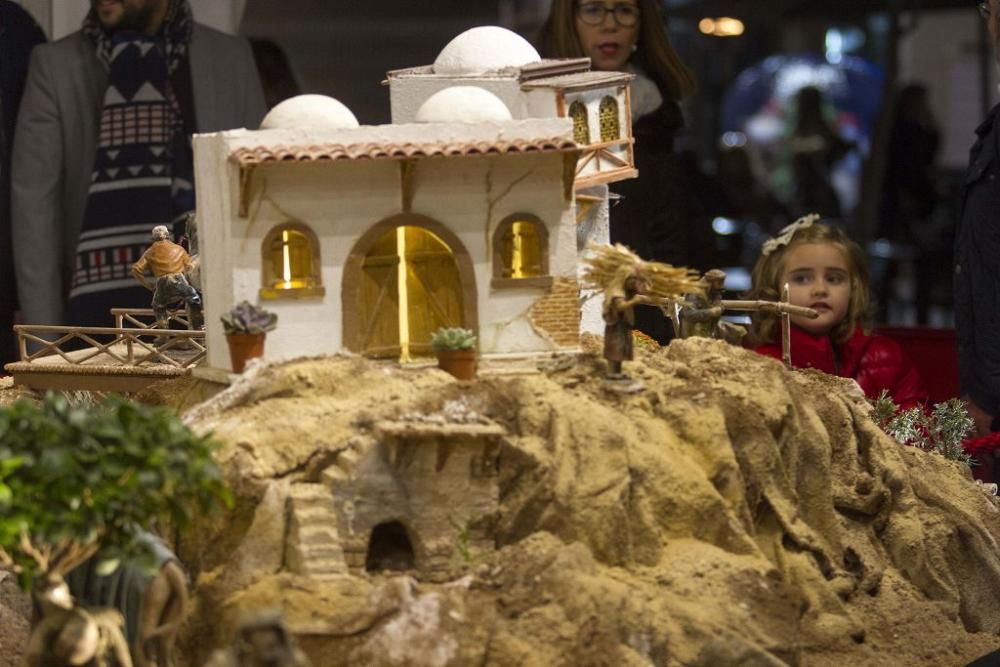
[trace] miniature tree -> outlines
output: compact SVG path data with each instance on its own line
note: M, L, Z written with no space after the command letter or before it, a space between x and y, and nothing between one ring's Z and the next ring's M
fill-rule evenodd
M973 422L961 400L953 399L934 405L929 413L917 406L901 412L886 389L879 396L873 403L875 420L883 430L901 444L913 446L923 450L939 454L950 460L958 461L967 465L976 465L976 461L963 449L962 444L973 430Z
M187 524L192 507L205 512L220 502L230 506L232 501L211 454L216 444L207 436L195 435L169 410L130 403L119 397L110 397L96 407L72 407L63 396L49 393L40 406L24 399L0 411L0 563L18 573L23 589L48 590L63 583L66 574L93 556L102 559L102 570L109 574L123 558L142 558L144 547L134 539L139 530L159 519L168 519L181 529Z

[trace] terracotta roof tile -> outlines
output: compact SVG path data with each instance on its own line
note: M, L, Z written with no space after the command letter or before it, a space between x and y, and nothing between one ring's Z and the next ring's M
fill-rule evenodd
M371 143L345 145L337 144L302 146L264 146L240 148L230 154L229 159L243 166L258 164L266 162L303 162L370 159L401 159L450 156L475 156L541 152L567 152L577 150L577 146L572 140L561 137L554 138L502 140L456 143L436 143L428 144L406 143L401 144Z

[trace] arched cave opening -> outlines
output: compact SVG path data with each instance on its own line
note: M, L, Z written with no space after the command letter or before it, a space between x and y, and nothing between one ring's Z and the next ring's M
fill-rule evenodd
M373 530L370 538L366 557L365 568L367 572L376 572L388 570L408 570L414 568L415 560L413 547L406 529L399 521L392 521L376 525Z

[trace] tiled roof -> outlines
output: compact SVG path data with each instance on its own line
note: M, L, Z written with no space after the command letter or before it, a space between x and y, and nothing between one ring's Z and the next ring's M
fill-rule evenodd
M521 89L528 90L539 88L582 89L607 86L626 83L635 78L633 74L621 72L593 71L584 71L525 80L521 85Z
M566 152L578 150L577 144L570 139L561 137L542 139L524 139L455 143L408 143L396 144L376 142L346 145L337 144L302 146L264 146L239 148L230 154L229 159L243 167L267 162L304 162L370 159L402 159L456 156L479 156L542 152Z

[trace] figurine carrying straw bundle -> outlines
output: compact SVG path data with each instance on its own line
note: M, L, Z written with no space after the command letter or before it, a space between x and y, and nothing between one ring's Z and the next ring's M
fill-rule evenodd
M698 275L689 269L674 267L663 263L646 261L624 246L616 245L590 245L591 254L584 259L585 268L583 278L586 285L604 291L603 317L605 322L604 355L608 362L608 379L629 379L622 372L622 361L633 359L632 329L635 321L634 309L636 305L658 305L699 290Z

